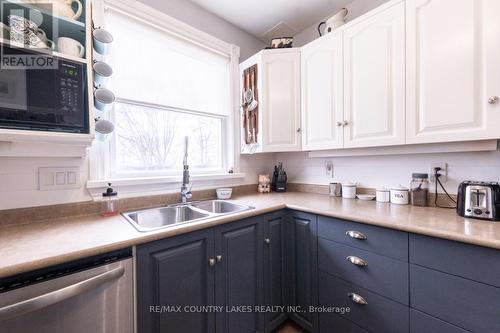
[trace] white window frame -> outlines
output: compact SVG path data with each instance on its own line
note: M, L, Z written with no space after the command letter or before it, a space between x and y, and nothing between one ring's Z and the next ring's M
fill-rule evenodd
M214 173L203 174L197 173L193 174L192 179L195 187L205 188L223 185L227 186L239 184L243 182L245 174L240 173L239 156L240 158L239 147L239 62L240 50L238 46L223 41L148 6L133 0L95 0L92 9L94 26L106 28L106 23L104 17L105 10L108 6L116 10L190 42L217 53L228 56L230 60L230 78L229 78L231 93L230 99L231 107L229 114L222 122L222 142L227 149L223 149L223 168L233 168L234 173L229 174L227 169ZM141 193L150 193L166 192L177 188L180 182L182 169L176 174L152 174L148 177L131 175L127 178L114 178L112 156L114 139L107 143L95 142L89 154L89 180L87 184L87 189L94 198L98 197L102 189L111 180L115 186L121 186L125 196L132 196ZM95 60L106 60L94 53ZM178 110L182 112L192 112L184 110ZM175 112L175 108L168 108ZM135 104L141 104L133 100ZM161 188L157 187L161 184Z

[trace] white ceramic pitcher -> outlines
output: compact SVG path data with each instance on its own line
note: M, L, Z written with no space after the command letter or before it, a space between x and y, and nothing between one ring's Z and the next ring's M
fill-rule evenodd
M40 8L50 11L57 16L68 18L76 20L80 17L83 11L83 7L82 3L78 0L29 0L32 4ZM72 6L73 3L76 3L78 7L76 13L73 11Z

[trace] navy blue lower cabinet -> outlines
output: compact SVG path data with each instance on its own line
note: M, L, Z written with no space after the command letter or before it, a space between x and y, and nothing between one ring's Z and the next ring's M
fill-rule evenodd
M403 333L409 331L409 307L389 299L358 286L349 283L320 270L319 275L319 301L322 306L331 307L338 307L342 308L349 307L350 311L344 313L343 317L353 322L359 326L374 333Z
M319 313L319 328L320 326L319 332L322 333L369 333L369 332L350 321L346 319L342 318L342 316L337 314L327 313ZM432 332L428 331L430 333Z
M215 313L201 312L190 306L203 306L215 304L214 286L215 267L209 265L209 259L214 257L214 237L212 228L143 245L137 247L137 324L139 333L158 333L162 332L191 333L206 333L215 332Z
M264 295L263 252L264 244L262 216L215 227L215 241L216 273L215 283L216 305L225 307L223 311L216 314L216 333L245 333L264 332L264 313L254 311L256 305L264 305Z
M316 306L318 303L318 278L317 233L317 215L293 211L289 213L286 225L288 245L287 251L288 267L288 292L289 298L288 303L291 309L289 312L290 318L305 329L312 332L317 332L318 328L318 313L308 311L310 306Z
M273 311L265 311L265 332L270 332L276 328L287 319L286 304L286 267L285 246L287 242L285 238L285 231L286 211L279 211L264 216L264 264L265 302L266 306L272 307Z
M349 246L324 239L320 237L318 243L319 269L355 284L409 306L408 263Z
M416 310L410 308L410 333L423 333L427 332L432 333L432 332L441 333L468 333L470 332L463 329L438 319Z
M415 265L410 263L410 306L432 316L470 331L478 333L500 333L500 288L452 275Z

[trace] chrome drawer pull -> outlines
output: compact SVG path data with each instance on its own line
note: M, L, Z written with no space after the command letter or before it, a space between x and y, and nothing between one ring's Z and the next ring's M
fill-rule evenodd
M367 261L366 261L363 259L356 256L349 256L345 258L347 260L353 264L357 266L361 266L364 267L368 265Z
M348 293L347 296L354 302L361 305L367 305L368 303L365 298L364 298L358 294L354 293Z
M353 231L351 230L346 232L346 235L352 238L360 240L365 240L368 238L362 233L357 231Z

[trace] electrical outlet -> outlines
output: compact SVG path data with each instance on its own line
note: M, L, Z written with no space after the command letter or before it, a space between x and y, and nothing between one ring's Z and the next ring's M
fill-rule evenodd
M443 183L447 182L447 175L448 171L447 167L447 163L443 162L434 162L436 163L431 163L429 175L430 175L430 179L431 181L435 181L435 175L434 177L435 172L434 169L438 167L442 169L438 172L441 176L439 177L442 184Z
M326 161L325 162L325 168L326 176L333 178L334 174L333 167L333 162L330 160Z

